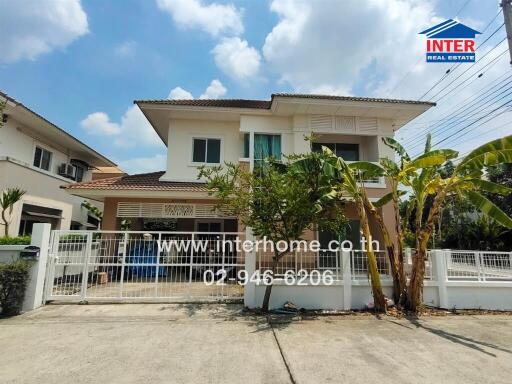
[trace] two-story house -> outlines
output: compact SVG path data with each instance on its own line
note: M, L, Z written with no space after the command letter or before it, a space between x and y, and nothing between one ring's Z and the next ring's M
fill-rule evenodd
M0 103L5 104L1 118L3 122L0 132L0 192L8 188L19 188L26 192L21 201L16 203L10 217L9 236L30 234L34 223L51 223L53 229L92 229L98 227L99 220L82 207L83 198L71 195L60 187L79 182L87 182L92 180L94 171L101 167L115 167L114 163L77 139L19 102L0 91ZM102 202L93 202L99 209L103 209ZM3 225L0 223L0 233L3 234Z
M239 230L236 218L222 216L213 210L214 204L203 183L197 179L198 166L237 162L243 163L251 169L260 161L270 155L279 158L286 154L301 153L319 149L321 145L326 145L347 161L363 160L376 162L382 157L394 157L394 152L383 144L381 137L392 137L396 130L434 105L428 102L369 98L295 94L273 94L270 100L139 100L135 101L168 148L166 169L160 172L141 174L68 185L67 190L74 195L102 201L105 205L103 229L119 230L122 222L129 222L131 230L138 230L232 232ZM378 199L389 191L384 178L365 182L370 199ZM346 214L352 220L347 236L354 241L360 238L356 210L347 203ZM390 228L394 228L391 206L385 206L382 213ZM315 142L311 145L303 136L315 133ZM328 234L314 234L321 240L327 240Z

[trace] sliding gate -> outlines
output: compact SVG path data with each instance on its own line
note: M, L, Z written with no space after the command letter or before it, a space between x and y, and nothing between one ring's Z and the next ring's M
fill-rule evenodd
M47 301L146 301L215 301L243 299L243 286L238 283L239 271L245 268L245 255L238 244L244 241L243 233L176 232L98 231L52 231L46 277L45 296Z

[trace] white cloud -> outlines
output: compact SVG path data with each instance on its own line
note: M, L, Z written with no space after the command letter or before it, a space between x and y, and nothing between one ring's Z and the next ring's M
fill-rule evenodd
M116 46L114 50L115 54L123 58L132 57L135 55L137 47L137 43L134 41L126 41Z
M80 123L81 127L87 132L92 135L102 135L111 136L120 134L121 130L120 126L118 124L111 122L107 114L103 112L96 112L90 114L84 119Z
M213 79L204 92L200 95L199 99L217 99L223 96L227 93L227 90L222 83L217 79ZM194 99L194 96L188 91L178 86L171 90L168 99Z
M192 94L184 89L178 86L171 90L169 94L168 99L192 99L194 98Z
M218 79L214 79L210 84L202 95L200 95L199 99L217 99L223 96L227 93L227 90L223 85Z
M217 66L226 74L238 80L246 79L257 75L259 71L261 62L261 55L255 48L248 45L248 41L236 37L222 39L220 43L216 45L212 51Z
M432 5L424 1L410 0L383 0L355 1L318 0L313 3L305 0L292 1L288 0L274 0L269 8L279 16L279 21L267 36L262 50L269 67L275 70L283 82L289 84L297 91L309 92L315 90L323 90L336 93L352 93L354 88L363 88L366 95L387 89L393 84L424 55L424 37L417 34L422 28L432 25L435 17ZM429 69L428 77L434 77L443 70L443 65Z
M213 36L217 36L223 33L235 34L236 35L243 32L242 15L242 11L238 9L231 4L225 5L214 3L206 5L200 0L157 0L157 4L160 9L169 13L172 17L174 22L181 28L198 28L208 33Z
M57 49L63 49L75 40L88 32L88 25L87 16L82 7L80 0L26 0L22 1L2 1L0 16L0 25L1 47L0 62L10 63L25 59L34 60L39 56Z
M117 161L120 167L128 173L131 174L152 172L166 170L166 154L157 154L151 157L139 157L133 158L126 160L121 160Z
M103 112L96 112L88 115L80 124L90 135L105 135L113 137L112 144L118 147L129 148L137 146L156 147L163 145L160 139L150 124L137 106L133 104L123 115L120 123L112 122L107 114Z

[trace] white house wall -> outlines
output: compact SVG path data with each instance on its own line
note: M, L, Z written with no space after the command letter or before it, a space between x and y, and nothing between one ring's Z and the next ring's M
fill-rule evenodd
M243 142L240 138L241 135L238 122L228 121L196 120L171 120L169 125L168 138L167 169L161 180L178 181L197 181L198 165L192 163L192 140L194 137L199 138L221 138L221 163L228 162L237 163L240 158L243 157Z
M7 123L2 127L0 137L0 157L10 157L25 163L32 165L34 160L34 155L36 146L46 149L52 152L52 156L49 173L58 174L58 166L63 163L68 163L73 156L64 148L57 146L50 141L32 132L29 128L22 125L16 121L13 117L9 117ZM90 180L92 176L92 171L87 171L84 175L84 181Z
M311 121L312 115L277 116L247 115L241 115L239 121L231 121L192 119L171 119L169 123L168 138L167 169L161 180L166 181L197 181L198 165L192 163L192 141L193 137L208 138L218 138L222 139L221 148L221 163L228 162L237 163L244 155L244 134L281 134L281 147L283 154L304 153L310 151L309 143L304 140L304 136L312 133ZM319 115L321 121L324 116L328 124L323 125L321 129L314 129L314 133L318 135L329 135L327 141L360 144L361 160L376 161L381 157L394 157L393 151L383 144L381 138L386 136L391 138L394 134L391 120L360 117L331 116Z
M60 222L59 229L69 229L71 221L83 223L87 222L87 213L81 206L83 198L71 195L59 187L72 183L73 181L58 175L58 166L62 163L68 163L73 156L71 153L67 153L66 149L53 144L44 138L36 135L28 128L22 125L11 116L0 130L0 191L14 187L18 187L27 192L20 203L16 204L13 212L10 229L10 235L14 236L18 234L18 231L23 203L61 210L63 218ZM52 155L49 172L33 166L34 156L36 145L52 152ZM92 172L87 170L84 174L84 181L91 180ZM103 210L103 203L93 202L99 209ZM0 225L0 233L3 233L3 225Z

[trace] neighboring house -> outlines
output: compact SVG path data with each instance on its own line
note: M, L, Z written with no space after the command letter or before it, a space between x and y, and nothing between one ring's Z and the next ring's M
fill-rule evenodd
M394 152L383 144L381 137L392 137L395 131L434 105L428 102L335 96L288 94L273 94L271 100L143 100L135 101L168 148L166 169L160 172L111 178L69 185L67 189L71 194L104 202L103 229L119 230L122 222L129 221L131 230L153 230L229 232L240 230L236 217L225 217L213 211L214 203L204 184L197 180L198 166L237 162L244 164L251 169L270 154L279 159L284 155L318 150L324 144L348 161L363 160L377 162L380 157L394 157ZM369 198L378 199L390 190L384 179L369 180L366 184ZM356 242L359 238L359 226L355 209L349 202L345 211L351 222L347 237ZM391 206L383 207L384 219L394 228ZM331 234L312 234L323 242L328 241ZM313 132L316 140L312 145L303 138Z
M90 181L94 170L99 167L115 167L114 163L44 118L12 98L0 92L0 102L6 102L2 118L4 123L0 131L0 192L10 187L16 187L26 191L21 201L16 204L13 211L9 233L12 236L30 234L34 223L46 222L51 223L53 229L88 229L97 228L99 224L98 218L91 216L81 205L84 199L67 193L62 187L73 183ZM102 202L91 202L99 208L103 209ZM0 224L0 233L3 233L3 225Z

